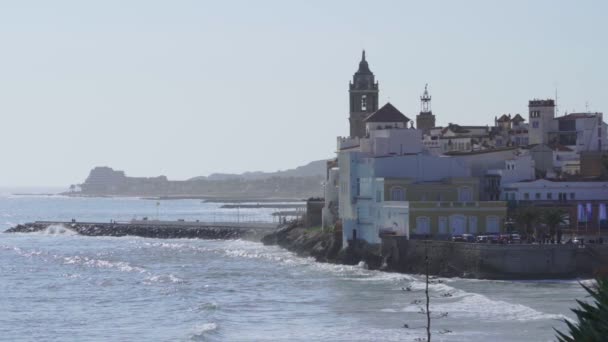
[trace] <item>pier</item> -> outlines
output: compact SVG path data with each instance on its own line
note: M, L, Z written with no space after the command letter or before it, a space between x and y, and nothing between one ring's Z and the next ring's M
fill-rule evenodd
M259 240L265 235L277 229L280 224L265 222L221 222L177 221L134 220L126 222L80 222L74 221L38 221L30 223L20 224L4 232L9 233L27 233L47 231L55 227L61 227L73 231L79 235L92 236L135 236L153 238L189 238L212 239L246 239Z

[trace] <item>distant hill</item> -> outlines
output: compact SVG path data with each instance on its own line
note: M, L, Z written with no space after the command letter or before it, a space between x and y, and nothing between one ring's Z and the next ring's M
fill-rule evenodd
M131 177L126 175L124 171L116 170L109 167L96 167L90 171L89 175L84 182L77 187L79 190L68 193L74 196L159 196L178 198L201 197L216 198L220 197L241 198L265 198L300 199L320 196L322 192L322 184L325 176L326 160L319 160L293 169L274 172L249 172L241 174L213 174L207 177L197 177L183 181L173 181L164 176L152 177Z
M276 177L286 178L289 177L325 177L327 160L317 160L319 161L314 161L302 166L297 167L294 169L290 169L282 171L272 172L260 172L262 171L247 172L240 174L214 173L208 176L201 176L192 178L188 180L232 180L236 179L249 180L261 180Z

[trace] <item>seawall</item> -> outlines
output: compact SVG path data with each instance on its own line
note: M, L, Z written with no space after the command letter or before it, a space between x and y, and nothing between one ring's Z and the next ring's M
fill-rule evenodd
M568 279L580 277L591 277L595 274L605 272L608 267L608 245L589 244L582 246L549 244L541 245L521 244L509 245L420 240L408 240L402 237L390 236L382 238L382 255L389 270L407 273L423 273L425 269L425 259L428 254L429 261L429 272L434 275L445 276L453 276L484 279Z
M59 226L73 231L81 235L90 236L135 236L151 238L188 238L211 239L238 239L259 240L270 231L273 230L271 226L262 224L258 226L253 224L247 225L248 224L210 223L182 222L137 221L132 223L66 222L37 222L20 224L5 231L5 233L27 233L43 231L54 226Z
M305 257L314 257L316 261L352 265L364 261L368 268L400 273L421 274L425 273L425 260L428 255L429 262L429 273L436 276L487 279L519 280L528 279L561 279L588 278L608 271L608 245L550 245L514 244L508 245L426 240L408 240L404 237L392 236L383 237L381 245L371 245L359 240L342 249L341 232L324 232L319 229L308 229L294 223L264 237L261 242L270 245L278 245Z

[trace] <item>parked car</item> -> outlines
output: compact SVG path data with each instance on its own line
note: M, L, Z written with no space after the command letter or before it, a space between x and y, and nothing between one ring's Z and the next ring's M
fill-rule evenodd
M463 236L464 235L456 235L452 237L452 241L455 242L465 242L465 240Z
M510 234L500 234L498 238L499 242L498 240L499 243L503 243L507 244L512 242Z
M495 244L499 243L500 239L499 241L499 235L489 235L488 238L488 242Z
M478 236L477 235L476 242L479 243L487 243L488 241L488 236L482 235Z
M520 235L515 233L516 234L511 234L511 242L514 243L521 243L521 237Z
M464 241L464 242L468 242L471 243L475 242L475 238L474 235L470 234L463 234L462 237Z

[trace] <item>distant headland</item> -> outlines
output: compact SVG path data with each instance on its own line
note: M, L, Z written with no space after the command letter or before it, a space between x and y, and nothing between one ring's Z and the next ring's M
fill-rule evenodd
M327 160L320 160L311 162L303 166L283 171L271 172L248 172L241 174L213 174L209 176L196 177L186 180L169 180L166 176L150 177L131 177L126 175L124 171L116 170L106 166L93 168L83 183L71 185L69 191L63 195L92 197L103 196L129 196L146 197L156 199L180 199L191 198L211 200L217 199L226 200L262 200L276 199L285 201L320 196L322 192L322 183L325 178Z

